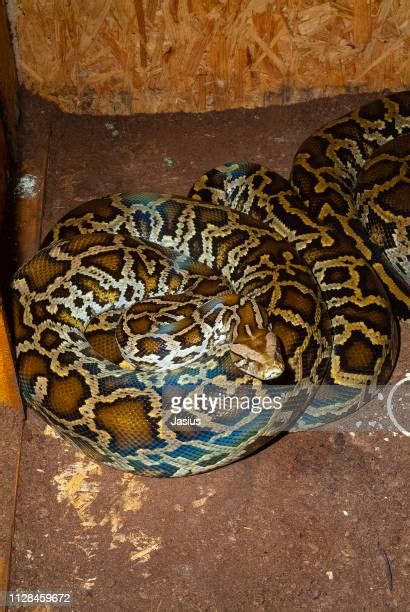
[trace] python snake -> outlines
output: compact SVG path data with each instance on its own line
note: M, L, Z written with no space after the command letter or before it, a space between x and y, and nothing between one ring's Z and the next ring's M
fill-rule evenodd
M84 203L63 218L44 241L42 250L18 270L13 279L14 326L19 381L24 401L61 433L96 459L120 469L155 476L179 476L211 470L249 454L283 430L300 431L335 420L358 408L377 385L388 382L398 351L398 329L393 311L405 322L409 315L408 240L408 141L399 148L404 153L397 158L387 143L410 132L410 92L402 92L374 101L318 130L304 142L295 156L290 183L262 165L233 162L210 171L197 180L187 198L149 193L118 194ZM217 400L230 396L229 409L203 409L207 397ZM176 419L182 399L192 397L199 419L186 407ZM284 390L274 410L269 402L279 389ZM380 249L383 244L393 257L392 265ZM399 168L400 182L392 175L391 167ZM395 190L401 203L392 205ZM357 209L367 227L358 220Z

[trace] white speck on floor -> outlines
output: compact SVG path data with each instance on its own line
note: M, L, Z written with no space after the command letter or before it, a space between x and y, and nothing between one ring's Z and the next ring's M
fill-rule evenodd
M114 137L120 136L119 135L119 131L116 129L114 124L110 122L106 122L105 125L106 129L112 133L110 134Z

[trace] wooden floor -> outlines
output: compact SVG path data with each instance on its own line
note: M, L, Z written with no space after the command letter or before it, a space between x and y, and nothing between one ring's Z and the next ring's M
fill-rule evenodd
M409 440L393 431L393 425L366 407L348 421L328 430L288 436L246 460L208 474L175 480L158 480L126 475L96 464L62 440L30 411L23 432L10 588L72 591L75 610L362 610L409 609L410 603L408 588L410 565L408 478L410 467ZM38 247L40 239L62 215L82 201L110 192L143 190L186 194L194 180L209 168L230 160L245 159L261 162L287 176L296 147L315 128L373 96L343 97L288 107L233 111L201 115L166 115L119 118L63 115L51 106L27 94L23 98L22 130L20 134L21 160L13 220L15 263L25 261ZM408 369L410 335L403 332L401 356L392 380L400 380ZM386 554L393 574L393 591L389 587Z

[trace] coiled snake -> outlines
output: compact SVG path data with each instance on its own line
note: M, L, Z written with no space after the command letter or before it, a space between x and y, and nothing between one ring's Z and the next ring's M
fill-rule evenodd
M295 157L290 183L265 167L246 163L230 163L205 173L193 186L188 199L151 193L117 194L82 204L64 217L45 240L42 250L18 270L13 279L14 326L19 380L24 402L91 456L120 469L156 476L178 476L206 471L244 457L283 430L302 430L329 422L357 409L376 385L388 382L398 351L398 333L393 311L404 321L409 319L408 219L409 174L410 92L402 92L374 101L317 131L303 143ZM230 396L229 409L210 410L205 398L221 399ZM274 409L268 401L284 390ZM399 148L387 143L399 137ZM394 258L390 264L380 247ZM367 229L356 216L360 212Z

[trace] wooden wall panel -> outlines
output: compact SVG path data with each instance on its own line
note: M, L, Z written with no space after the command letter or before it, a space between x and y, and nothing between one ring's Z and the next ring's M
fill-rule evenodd
M8 0L9 13L14 27L17 57L21 80L26 86L70 112L124 114L137 112L188 111L207 111L244 106L253 107L276 103L286 103L345 92L408 88L410 83L410 4L407 0L60 0Z

